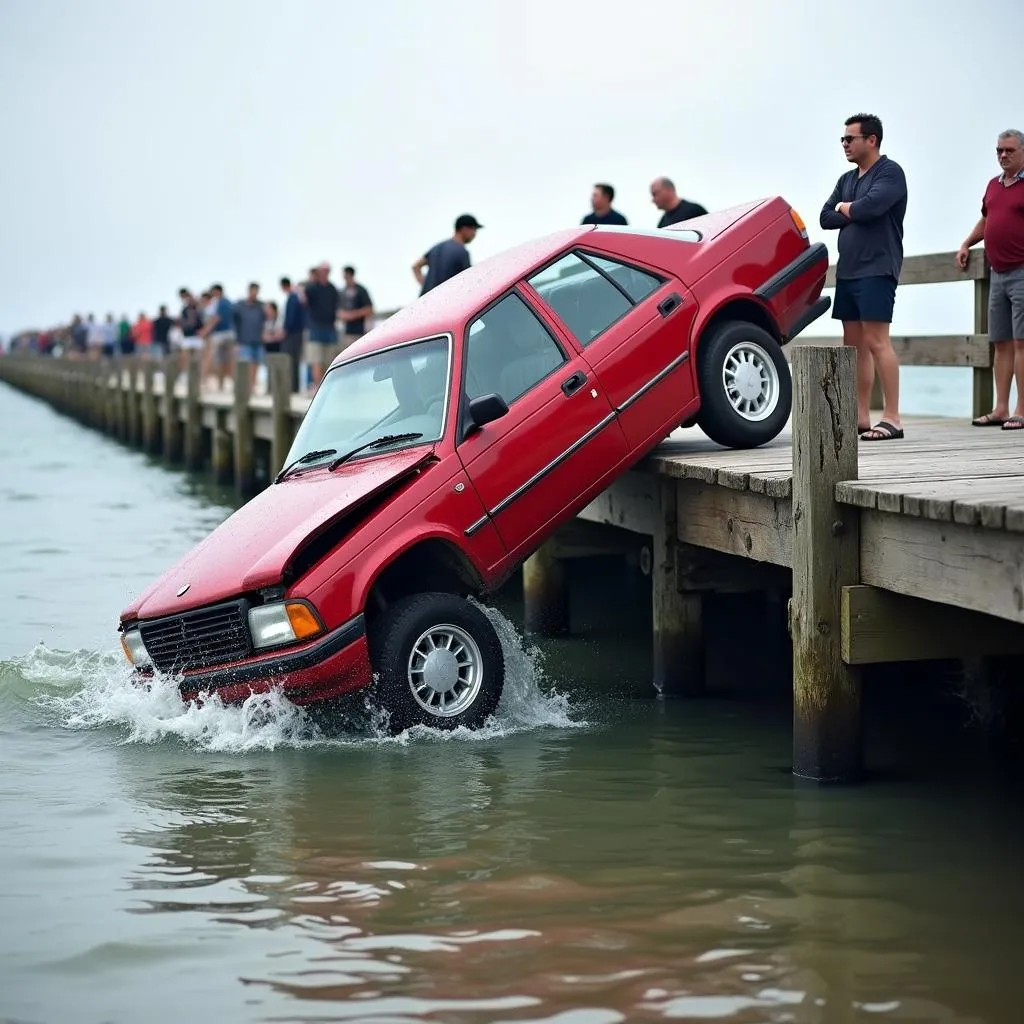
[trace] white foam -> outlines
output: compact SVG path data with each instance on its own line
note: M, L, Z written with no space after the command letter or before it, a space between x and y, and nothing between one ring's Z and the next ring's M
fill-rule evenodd
M226 705L214 695L200 705L183 703L174 679L159 676L144 686L135 681L119 650L115 652L54 652L42 646L1 666L4 678L13 676L16 690L31 690L28 701L44 711L53 726L75 730L114 728L121 731L121 743L156 743L173 739L210 752L239 752L314 745L362 745L491 741L517 733L544 728L581 728L588 723L573 720L570 699L550 686L540 688L545 679L542 652L536 646L528 646L510 621L493 608L480 606L494 624L503 649L506 667L505 689L495 714L479 729L440 730L419 726L393 737L386 732L383 713L363 702L367 720L328 732L307 710L292 704L278 692L251 696L239 705Z

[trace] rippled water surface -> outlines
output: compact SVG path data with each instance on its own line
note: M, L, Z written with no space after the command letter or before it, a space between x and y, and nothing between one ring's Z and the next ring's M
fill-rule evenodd
M129 683L113 631L118 611L133 593L230 512L230 498L91 432L0 384L0 936L0 1021L473 1021L609 1024L621 1021L710 1020L741 1022L1019 1022L1024 842L1019 784L1006 767L947 743L959 737L906 701L883 709L873 730L874 781L862 787L822 791L793 782L786 702L652 701L639 595L617 588L624 626L599 642L593 633L537 648L518 637L512 608L493 609L512 670L496 723L478 734L380 736L358 706L345 724L319 722L281 701L187 710L169 686L138 692Z

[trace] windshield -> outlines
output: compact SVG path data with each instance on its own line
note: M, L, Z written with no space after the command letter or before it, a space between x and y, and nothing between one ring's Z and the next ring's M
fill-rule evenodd
M422 434L414 443L421 444L439 440L444 430L449 388L451 349L448 337L440 337L391 348L339 366L326 374L297 432L285 464L309 452L332 449L340 454L383 435ZM368 450L371 455L380 448Z

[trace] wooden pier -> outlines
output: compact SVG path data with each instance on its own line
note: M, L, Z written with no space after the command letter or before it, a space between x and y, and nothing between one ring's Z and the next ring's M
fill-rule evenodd
M799 338L791 350L795 404L789 426L773 443L752 451L722 450L697 429L679 430L602 494L526 562L523 577L527 630L555 635L569 628L566 559L642 545L652 577L654 683L664 696L704 693L704 598L708 593L762 591L786 611L792 649L794 774L819 781L849 781L861 774L860 671L866 664L1024 654L1024 433L970 427L969 420L906 418L904 440L860 443L857 436L854 353L834 339ZM239 362L231 393L202 392L195 358L176 385L176 362L93 362L16 355L0 358L0 378L122 440L192 469L207 468L247 497L279 469L309 400L290 392L290 367L286 356L269 356L268 394L250 395L247 363ZM908 258L901 284L971 281L975 292L975 333L968 335L893 339L902 364L973 368L973 411L986 412L992 404L992 353L987 337L988 272L983 252L974 252L966 272L956 270L953 253Z

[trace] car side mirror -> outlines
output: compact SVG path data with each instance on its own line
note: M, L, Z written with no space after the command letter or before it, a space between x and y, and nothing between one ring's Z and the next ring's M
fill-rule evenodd
M475 397L469 404L469 415L472 422L477 428L481 428L487 424L500 418L508 413L508 406L502 397L495 393Z

